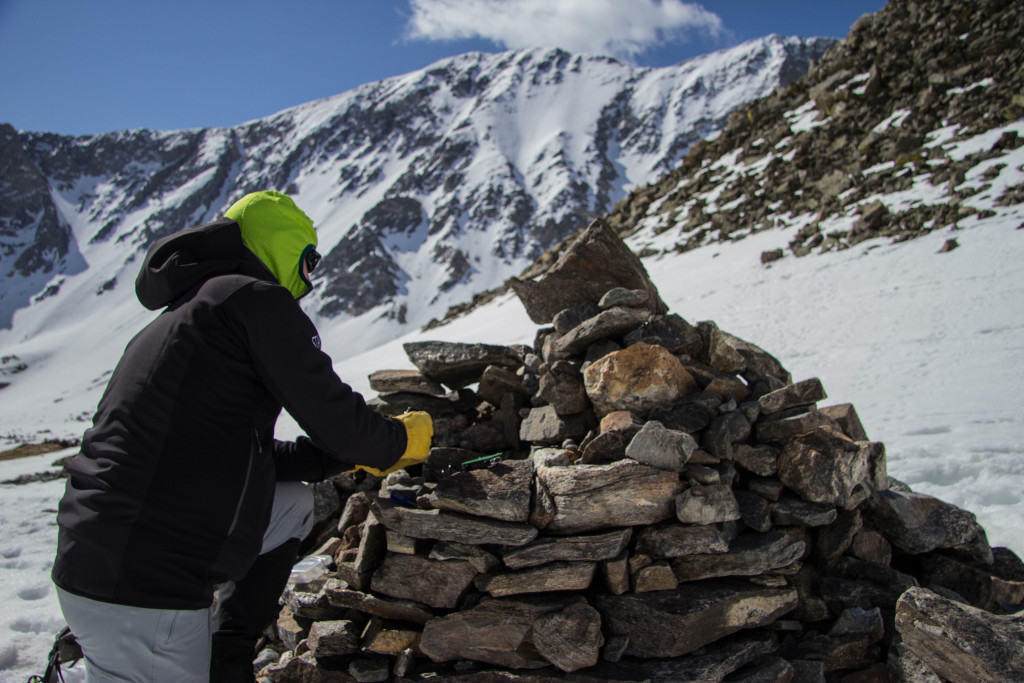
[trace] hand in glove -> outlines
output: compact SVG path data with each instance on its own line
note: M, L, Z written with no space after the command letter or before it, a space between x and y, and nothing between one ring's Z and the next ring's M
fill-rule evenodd
M396 417L403 424L407 435L407 446L405 451L395 464L383 471L369 466L357 465L355 469L361 469L375 476L381 477L403 468L422 463L426 458L430 449L433 432L433 426L431 416L426 411L410 411Z

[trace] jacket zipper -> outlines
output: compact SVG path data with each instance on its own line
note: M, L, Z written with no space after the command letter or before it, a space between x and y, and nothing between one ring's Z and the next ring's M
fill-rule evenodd
M254 448L250 448L250 455L247 463L247 467L242 489L234 513L227 535L231 536L235 530L239 521L242 509L250 482L255 458L254 449L261 451L258 431L254 429Z

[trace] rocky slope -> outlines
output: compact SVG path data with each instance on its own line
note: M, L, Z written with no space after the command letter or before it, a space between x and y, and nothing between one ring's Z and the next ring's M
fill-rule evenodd
M157 237L218 215L225 205L245 192L268 187L291 192L318 222L325 261L318 279L317 308L324 317L371 312L403 321L422 322L451 302L500 283L591 217L606 212L631 187L649 182L675 166L691 145L719 131L734 107L798 79L834 40L786 39L774 36L665 69L637 69L610 59L549 50L465 55L232 128L161 132L137 130L82 137L16 131L0 125L4 170L0 193L0 238L3 273L16 283L0 295L0 325L9 327L14 311L80 284L73 276L90 267L109 273L96 289L103 293L131 275L122 267Z
M721 136L696 144L681 164L659 180L632 192L608 214L609 222L642 257L684 252L705 244L738 240L757 232L777 230L779 248L765 251L762 261L843 249L870 239L901 241L960 224L1010 216L1024 224L1024 189L1019 180L1024 112L1024 19L1013 1L991 0L967 6L951 1L925 3L894 0L884 10L860 18L844 41L832 47L804 78L735 110ZM537 275L552 263L568 239L522 273L524 280ZM445 318L465 313L474 303L455 305ZM477 295L476 303L490 300L501 288Z

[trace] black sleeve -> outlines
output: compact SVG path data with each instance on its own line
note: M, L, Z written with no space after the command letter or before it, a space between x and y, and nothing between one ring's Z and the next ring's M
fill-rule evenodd
M238 290L231 298L231 303L247 336L251 356L258 373L269 390L310 437L312 444L282 450L282 456L293 455L298 461L293 468L283 462L284 457L275 458L288 474L290 470L313 473L316 467L311 461L323 457L316 451L323 451L337 463L321 463L320 472L338 472L358 463L386 470L400 458L406 447L406 433L401 423L376 413L366 406L363 397L342 381L333 370L331 358L319 349L319 338L315 327L286 289L278 285L265 282L255 282Z
M274 440L274 456L277 481L295 481L318 482L350 469L352 464L340 461L318 447L308 437L300 436L295 442Z

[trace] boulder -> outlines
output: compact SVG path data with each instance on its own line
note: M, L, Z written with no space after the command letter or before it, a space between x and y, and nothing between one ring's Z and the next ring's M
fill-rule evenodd
M945 598L924 588L911 588L902 595L896 606L895 625L904 646L942 678L951 681L972 681L987 682L1024 680L1024 618L1021 614L1009 615L995 615L980 609Z
M620 351L611 352L584 369L584 381L587 394L599 417L617 410L628 410L644 416L656 408L668 405L696 389L696 382L678 359L662 347L649 345L641 342Z
M664 314L667 309L639 258L630 250L604 219L598 218L590 224L543 275L533 280L511 279L507 282L519 298L532 321L538 324L547 324L560 311L584 302L598 303L609 290L619 287L645 290L648 294L648 307L655 313Z
M855 489L868 479L869 472L869 454L867 448L863 448L840 432L827 426L818 428L787 443L779 457L779 477L786 486L808 501L846 507L855 495Z
M625 450L625 456L644 464L668 471L677 472L682 471L689 458L698 447L696 440L690 435L684 432L665 428L659 421L648 421L639 431L628 444Z

